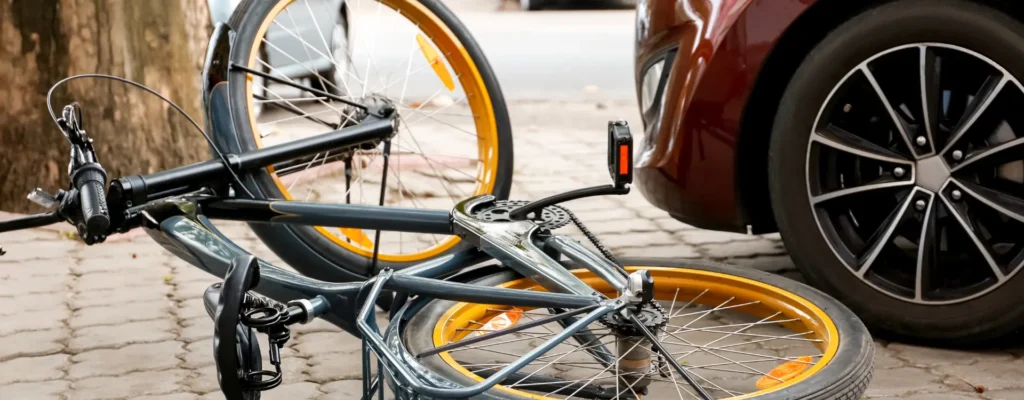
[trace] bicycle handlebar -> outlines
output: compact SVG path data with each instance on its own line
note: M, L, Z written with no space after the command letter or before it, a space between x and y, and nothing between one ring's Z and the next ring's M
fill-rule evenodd
M82 219L79 223L85 225L78 230L90 237L95 237L106 234L110 224L109 210L106 203L104 185L106 181L106 172L99 163L92 162L78 167L71 178L79 194L80 207Z

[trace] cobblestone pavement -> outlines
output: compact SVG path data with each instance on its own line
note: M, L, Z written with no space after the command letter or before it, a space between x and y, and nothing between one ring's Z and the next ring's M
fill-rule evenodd
M9 253L0 259L0 399L152 399L179 400L220 398L211 352L212 325L202 306L201 292L216 279L170 256L144 236L115 239L101 246L87 247L50 228L0 235L0 242ZM606 120L621 115L636 115L632 104L556 103L528 103L513 105L516 161L514 197L532 198L606 181L603 158ZM777 235L751 236L694 230L647 204L639 194L581 201L571 207L617 254L683 258L709 258L798 277ZM876 375L867 395L871 398L931 399L1024 399L1024 361L1020 349L996 349L968 352L925 348L896 343L877 342ZM320 321L295 328L293 338L284 350L285 384L263 395L268 399L356 399L360 388L359 342ZM276 260L242 224L224 225L224 230L244 247L269 260Z

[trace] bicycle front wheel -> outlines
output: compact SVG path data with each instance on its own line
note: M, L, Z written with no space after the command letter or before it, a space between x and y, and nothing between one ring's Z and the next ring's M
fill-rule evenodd
M823 293L802 284L767 273L715 263L628 259L622 261L630 271L645 269L654 277L656 306L648 310L665 318L654 332L663 346L709 395L717 399L857 399L864 393L871 378L874 346L864 325L845 307ZM589 326L589 336L579 335L560 344L490 390L482 398L525 399L690 399L699 398L694 386L689 386L667 360L650 351L652 345L635 334L602 320ZM505 306L423 300L405 308L415 311L399 334L409 354L416 355L433 348L458 342L507 323L509 317L521 324L544 318L560 310L536 309L513 309ZM564 329L560 323L552 322L418 359L432 372L461 385L476 384ZM534 281L503 272L481 279L476 284L528 290L543 290ZM573 272L597 291L614 296L612 287L585 269Z
M231 54L232 63L264 71L292 85L256 77L243 71L234 71L229 78L231 116L237 140L244 152L334 131L340 127L358 123L359 110L331 98L336 95L361 104L387 102L397 107L400 130L392 141L388 171L383 170L383 144L375 148L341 149L261 170L253 175L253 193L260 198L318 202L377 205L383 191L386 206L450 210L458 200L485 193L506 199L511 186L513 158L509 116L496 79L481 50L466 29L439 0L360 0L243 0L229 23L237 31ZM383 232L378 244L373 230L253 224L252 229L277 255L304 274L327 281L352 280L373 274L368 265L375 246L379 246L379 266L399 269L453 251L461 246L456 236Z

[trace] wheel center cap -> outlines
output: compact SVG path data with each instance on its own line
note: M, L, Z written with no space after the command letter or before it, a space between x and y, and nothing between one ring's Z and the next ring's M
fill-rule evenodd
M916 185L920 187L936 193L940 190L950 176L950 169L942 158L939 155L923 159L917 162L916 167Z

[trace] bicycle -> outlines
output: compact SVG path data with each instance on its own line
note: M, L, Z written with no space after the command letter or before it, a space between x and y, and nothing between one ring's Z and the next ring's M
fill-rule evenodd
M362 341L363 396L383 398L386 386L399 398L569 398L612 399L663 398L852 399L861 396L870 380L874 348L864 324L837 301L805 285L766 273L708 262L616 259L569 209L558 204L585 197L626 194L632 182L632 137L625 122L609 122L607 164L612 184L571 191L531 202L500 200L494 194L478 194L459 201L450 211L387 206L384 202L393 141L401 125L400 108L385 98L349 99L311 88L302 89L353 108L352 122L327 133L273 146L243 149L223 139L240 125L229 110L254 76L281 84L296 83L231 61L242 51L230 48L231 27L216 27L204 72L204 103L215 159L166 171L107 180L76 104L66 106L56 122L71 146L70 187L52 196L37 189L28 198L54 211L0 222L0 233L69 221L88 245L101 243L110 235L141 228L169 252L224 280L206 289L203 302L214 323L214 352L220 387L227 399L255 399L283 381L279 349L290 339L289 326L322 318ZM255 258L221 234L210 220L250 221L257 228L337 226L374 233L369 256L353 261L371 276L337 283L293 273ZM275 199L262 191L281 166L310 165L318 154L347 154L357 151L379 151L383 164L378 205L336 204ZM462 242L414 263L387 263L380 252L382 230L457 237ZM572 222L591 240L596 251L553 231ZM244 2L231 20L251 20L252 10L285 2ZM375 304L386 304L390 323L383 329L375 323ZM263 370L263 354L255 335L267 334L270 370ZM316 249L282 251L301 259L315 257ZM356 266L326 261L333 271L351 271ZM379 302L388 290L396 294L393 301ZM234 38L238 42L248 27L243 22Z

